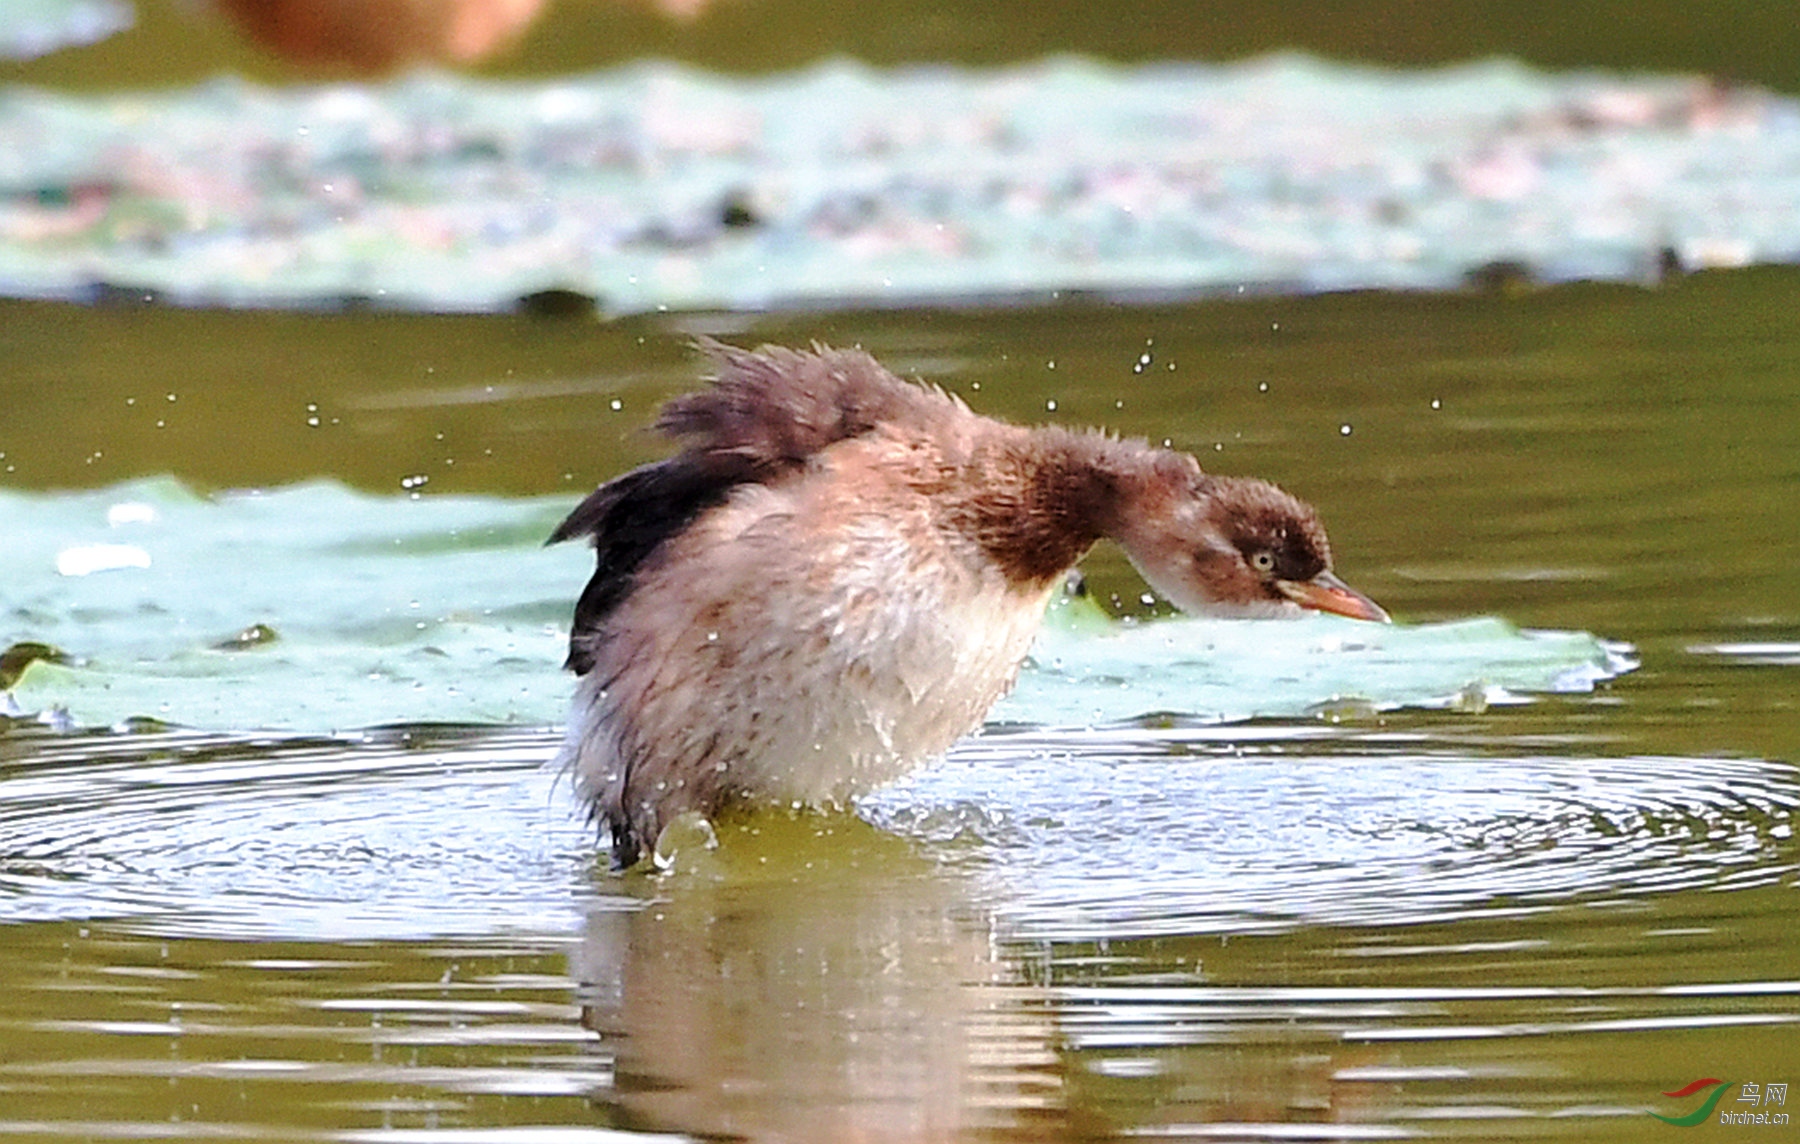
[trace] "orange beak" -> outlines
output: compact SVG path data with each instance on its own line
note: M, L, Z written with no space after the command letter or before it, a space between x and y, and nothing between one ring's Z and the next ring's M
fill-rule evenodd
M1391 622L1390 616L1369 598L1354 590L1330 572L1323 572L1308 581L1276 580L1276 585L1285 596L1303 607L1372 622Z

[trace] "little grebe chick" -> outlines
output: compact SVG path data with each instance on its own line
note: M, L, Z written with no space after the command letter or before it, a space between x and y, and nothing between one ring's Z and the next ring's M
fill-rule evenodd
M1328 540L1312 508L1265 481L1206 475L1192 456L1094 432L1019 427L978 415L944 392L900 380L862 351L763 349L754 352L705 342L719 372L709 388L669 401L656 425L684 448L600 486L554 531L551 542L590 535L598 565L575 610L568 665L580 676L564 752L583 794L610 828L615 865L632 866L673 818L690 810L710 816L736 800L836 806L945 752L1011 687L1051 595L1098 539L1116 540L1149 584L1184 611L1257 616L1320 610L1385 621L1383 610L1333 576Z

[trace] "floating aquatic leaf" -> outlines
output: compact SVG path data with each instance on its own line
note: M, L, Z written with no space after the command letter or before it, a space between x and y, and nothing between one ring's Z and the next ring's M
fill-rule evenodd
M75 727L118 727L139 719L203 728L325 730L409 723L559 723L572 685L560 669L572 603L589 576L591 554L577 545L541 546L568 499L476 496L369 496L326 482L201 499L166 479L84 493L0 493L0 528L19 554L0 592L0 615L32 619L0 637L28 640L5 675L16 712L64 710ZM1324 617L1289 622L1188 619L1120 624L1079 593L1056 604L1015 692L993 712L1002 721L1064 727L1140 719L1357 718L1397 706L1473 709L1547 691L1581 691L1632 666L1625 650L1579 631L1521 631L1496 618L1408 627ZM121 567L81 577L57 576L56 557L70 546L121 541L149 552L149 567Z
M1233 721L1261 717L1363 718L1383 710L1406 706L1478 711L1493 703L1523 702L1522 694L1580 692L1637 666L1630 647L1582 632L1522 630L1493 617L1424 625L1372 624L1322 614L1283 622L1180 618L1096 629L1088 607L1053 608L1015 692L996 709L997 718L1038 725L1105 724L1165 713L1202 721Z
M69 655L20 656L8 678L15 708L26 712L64 708L75 726L120 726L141 719L200 728L326 731L412 722L548 725L561 721L572 684L561 670L569 612L591 569L591 554L581 546L540 544L569 506L567 498L375 497L326 482L200 499L172 481L147 481L96 491L54 494L0 492L0 524L18 571L0 585L0 638L68 649ZM1582 632L1524 632L1494 618L1418 626L1365 624L1328 616L1281 623L1178 619L1122 625L1084 597L1072 595L1053 609L1016 690L993 714L1006 722L1069 726L1166 716L1182 722L1274 717L1351 718L1399 706L1455 707L1517 700L1522 693L1582 690L1633 665L1623 649ZM76 577L57 575L56 556L71 546L129 542L149 554L150 562Z
M68 658L65 653L47 644L33 641L22 641L13 644L0 653L0 691L10 691L31 664L38 662L65 663Z
M0 226L0 291L31 296L166 298L188 303L586 312L591 298L611 312L765 308L784 301L922 300L1086 291L1167 294L1267 284L1299 289L1489 287L1574 278L1641 280L1659 249L1681 267L1791 258L1800 217L1800 122L1794 99L1689 77L1548 75L1502 60L1409 74L1285 55L1221 66L1167 63L1131 68L1067 57L1002 69L873 69L839 60L774 78L730 79L658 62L542 81L507 82L415 73L378 86L265 88L224 79L183 91L77 95L15 89L0 106L11 223Z

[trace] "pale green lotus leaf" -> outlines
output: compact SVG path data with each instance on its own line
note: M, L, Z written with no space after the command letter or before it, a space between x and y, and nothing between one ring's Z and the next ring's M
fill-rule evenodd
M75 494L0 492L0 534L7 536L7 565L0 582L0 648L39 642L64 654L27 663L10 693L11 711L81 727L153 721L208 729L329 731L416 722L548 725L560 722L573 682L562 669L568 617L591 569L591 554L578 543L548 547L541 543L572 503L564 497L372 496L326 482L200 498L173 481L157 479ZM1324 715L1405 706L1478 706L1528 693L1582 690L1632 665L1623 649L1581 632L1524 632L1493 618L1429 625L1376 625L1328 617L1287 622L1172 619L1126 624L1079 598L1055 607L1015 692L993 714L999 720L1057 727L1166 715L1209 721Z

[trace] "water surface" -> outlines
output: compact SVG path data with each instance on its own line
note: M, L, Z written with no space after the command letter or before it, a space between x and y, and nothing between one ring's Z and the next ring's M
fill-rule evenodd
M68 686L68 720L24 718L0 734L0 1130L36 1139L618 1140L622 1132L764 1139L1642 1139L1701 1100L1660 1096L1703 1076L1740 1087L1789 1083L1800 971L1792 939L1800 606L1794 274L1773 271L1692 278L1660 290L1578 288L1505 296L1358 295L1183 305L660 318L613 324L6 306L2 503L10 515L0 639L54 642L71 661L30 668L21 714ZM1286 627L1256 648L1168 623L1115 552L1089 562L1092 598L1137 624L1102 636L1070 627L1035 669L1052 691L851 815L767 815L722 823L719 852L684 852L668 877L612 876L549 758L560 691L557 626L585 571L581 553L533 543L581 489L657 451L635 428L695 370L681 339L700 330L751 340L855 342L1011 417L1108 424L1196 450L1215 470L1269 475L1321 505L1344 575L1399 616L1387 666L1245 722L1267 696L1299 695L1320 647L1353 658L1346 628ZM1545 650L1527 631L1641 667L1480 687L1500 650ZM59 573L59 556L105 544L139 547L150 562ZM1195 646L1263 659L1213 680L1176 669ZM1401 672L1433 685L1391 704L1356 694ZM1103 677L1154 696L1091 713ZM162 689L180 726L125 720ZM1440 641L1474 631L1484 666L1450 658ZM131 700L75 717L111 680ZM277 638L232 640L261 621Z

